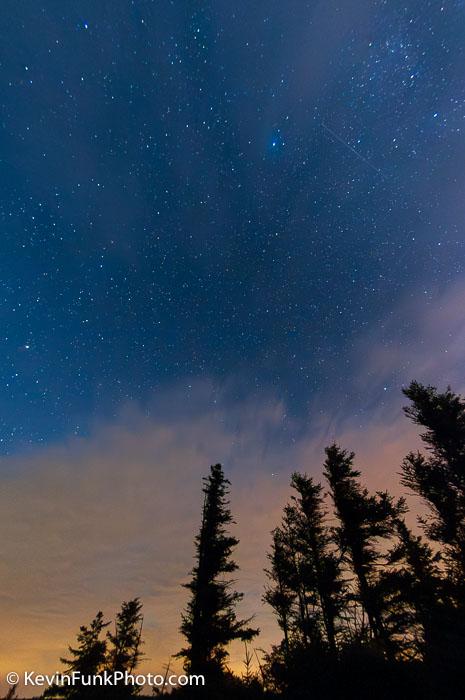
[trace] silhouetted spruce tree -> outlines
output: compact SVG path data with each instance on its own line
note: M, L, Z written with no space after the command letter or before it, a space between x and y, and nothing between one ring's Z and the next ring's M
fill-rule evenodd
M386 492L378 492L374 495L370 495L367 489L361 486L359 482L360 472L353 467L354 453L349 453L334 444L326 448L325 475L328 481L336 512L340 525L336 530L341 550L355 575L357 583L357 598L367 615L372 638L380 642L387 654L392 657L394 651L391 636L385 622L386 607L377 569L384 561L383 555L379 549L379 540L392 538L394 532L396 519L405 511L405 504L402 498L396 504Z
M120 612L116 616L114 633L108 632L107 637L110 647L108 651L106 666L110 672L120 672L132 674L139 664L142 656L141 646L142 642L142 627L143 623L142 604L138 597L127 602L123 602ZM122 680L115 689L114 697L122 698L139 694L140 688L131 684L125 685Z
M291 485L296 493L285 507L281 525L273 531L273 542L268 558L272 567L266 571L269 582L264 597L265 602L271 605L284 635L282 642L273 648L266 658L266 669L270 684L276 690L299 695L312 679L312 692L315 697L320 697L320 693L327 692L331 665L337 664L337 638L339 615L343 606L345 585L342 576L340 557L335 549L331 532L326 523L326 513L321 485L316 483L308 476L296 473L292 475Z
M281 527L286 548L286 555L289 561L288 576L288 586L294 593L294 602L291 618L291 638L294 651L301 645L305 648L322 649L322 632L320 610L316 608L318 604L305 552L303 553L300 538L300 516L294 504L289 503L285 507Z
M459 588L459 595L463 601L465 584L465 401L449 389L440 394L435 387L425 386L417 382L412 382L403 392L412 402L410 406L404 408L406 415L419 425L427 429L421 435L429 453L427 457L419 452L407 454L402 466L403 476L401 482L423 499L430 511L429 517L421 521L427 535L443 547L443 556L447 565L449 574Z
M274 655L282 659L292 653L293 657L298 649L321 648L321 635L320 622L314 613L315 601L307 584L305 573L305 564L302 553L299 549L296 509L289 503L284 509L281 525L273 531L273 543L268 558L273 566L265 571L270 582L265 589L264 600L273 607L279 624L285 635L282 644L274 649Z
M109 623L104 621L103 612L99 612L88 626L81 626L78 634L76 647L69 646L70 658L61 658L60 660L66 667L65 673L77 672L84 676L92 676L102 671L105 665L107 646L106 640L101 638L102 633ZM74 700L84 700L103 697L105 693L105 688L90 684L76 683L76 685L52 686L44 693L44 697L72 698Z
M299 495L293 497L297 546L302 558L302 568L307 596L310 595L322 624L326 641L330 650L336 651L336 621L344 604L344 583L342 576L339 554L333 550L331 534L325 522L327 514L322 494L322 486L306 475L294 473L291 479L291 485Z
M270 563L270 568L265 570L266 575L270 582L266 587L263 600L272 607L275 613L277 622L284 635L283 644L285 654L289 655L291 629L293 609L296 597L296 593L292 586L291 577L292 560L290 559L287 545L283 531L278 526L272 533L272 542L271 551L266 555Z
M451 689L459 687L465 680L465 400L448 389L441 393L434 387L413 382L403 392L413 402L403 410L412 421L426 430L420 435L429 453L412 452L407 455L402 465L402 483L422 498L429 511L427 516L418 518L428 537L439 545L447 576L442 585L444 606L432 610L441 614L435 620L434 635L427 661L444 683L447 678Z
M227 528L233 521L227 497L230 483L225 477L221 465L217 464L211 467L210 475L204 481L204 502L200 532L195 540L196 554L196 564L193 569L191 582L184 586L192 592L186 613L182 619L181 631L187 641L187 646L176 655L185 659L185 668L188 673L203 674L210 679L221 677L225 671L224 662L228 655L226 647L232 640L250 641L259 631L248 627L249 620L237 620L235 609L236 605L242 598L242 594L232 590L233 581L224 578L238 569L237 565L232 558L232 552L238 543L236 538L228 534Z
M451 624L452 609L448 600L448 591L439 566L440 558L421 537L412 533L403 519L399 518L396 524L398 539L395 545L388 553L388 563L392 569L385 574L385 579L391 583L391 591L396 591L398 599L399 630L403 632L405 653L408 658L419 658L429 665L433 665L447 653L447 641L450 636L448 630Z
M299 565L292 520L289 511L285 509L281 525L272 532L272 542L271 549L267 556L271 566L264 571L269 581L265 588L264 601L270 605L274 611L279 626L283 633L283 639L278 645L274 645L269 653L265 655L265 663L264 670L268 687L277 691L284 691L292 684L295 670L301 665L301 655L307 653L310 644L308 611L304 605L303 584Z

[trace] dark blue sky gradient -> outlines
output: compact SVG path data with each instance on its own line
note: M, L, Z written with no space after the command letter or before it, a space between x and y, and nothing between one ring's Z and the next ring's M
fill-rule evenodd
M0 295L1 445L5 453L87 430L96 418L116 414L128 399L148 403L159 388L206 377L220 383L233 375L251 392L271 392L286 401L292 414L303 417L317 392L337 397L351 379L354 340L396 312L399 302L419 287L428 306L433 288L447 286L463 274L465 258L463 176L465 152L465 9L462 0L405 2L261 0L254 2L84 1L80 2L3 0L1 24ZM409 331L399 317L391 343L405 343Z

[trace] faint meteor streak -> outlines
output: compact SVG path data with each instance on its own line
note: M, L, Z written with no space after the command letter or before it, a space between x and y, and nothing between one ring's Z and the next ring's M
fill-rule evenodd
M335 132L322 121L321 125L323 129L331 135L341 144L352 152L356 156L378 174L382 174L382 171L374 166L371 162L362 155L354 148L346 142Z

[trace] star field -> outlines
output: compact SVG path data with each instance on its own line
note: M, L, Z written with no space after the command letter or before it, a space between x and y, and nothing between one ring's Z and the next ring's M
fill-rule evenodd
M386 343L408 344L410 331L395 314L401 301L420 288L427 306L435 290L451 284L464 273L463 165L465 153L465 7L462 0L396 2L355 0L351 2L171 2L116 0L110 3L16 2L4 0L1 24L1 152L0 156L1 290L0 300L1 450L7 452L88 431L95 418L116 414L127 401L147 402L161 388L180 382L187 388L199 376L221 381L241 376L250 392L275 392L296 416L304 416L316 392L345 393L355 340L390 316L395 333Z

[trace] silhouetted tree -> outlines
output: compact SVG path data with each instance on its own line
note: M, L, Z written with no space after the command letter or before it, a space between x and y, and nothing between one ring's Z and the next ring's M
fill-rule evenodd
M425 639L427 663L434 669L436 677L441 676L443 684L447 678L451 688L459 686L465 679L465 402L462 397L453 393L450 388L441 393L434 387L412 382L403 392L413 402L403 410L412 421L426 430L420 435L429 453L412 452L407 455L402 465L402 483L422 498L428 509L428 514L418 519L428 537L439 545L447 576L435 594L436 604L431 609L435 616L430 637Z
M344 583L341 576L340 557L332 545L331 533L325 522L326 514L322 493L322 486L306 475L294 473L291 480L291 486L297 493L285 507L281 527L274 529L272 548L268 556L272 566L266 573L271 583L265 593L264 600L273 607L279 624L284 634L284 650L289 651L290 643L302 642L305 646L326 644L333 652L336 647L336 619L343 604Z
M333 662L336 663L338 617L344 602L344 585L340 564L340 557L335 550L330 530L325 522L327 514L325 509L321 486L306 475L294 473L290 484L296 493L285 507L281 525L273 531L272 547L268 557L272 567L266 571L269 582L263 599L273 608L284 635L282 643L274 647L265 658L265 666L269 680L269 685L277 690L298 693L318 673L318 682L313 681L312 692L316 693L318 683L322 686L327 682L326 674L321 670L329 664L329 656L334 655Z
M390 633L385 624L385 607L377 571L379 564L383 562L383 555L378 548L379 540L390 539L394 535L396 519L406 510L403 498L396 502L385 492L378 492L374 495L370 495L367 489L361 486L359 482L360 472L353 467L354 453L349 453L334 444L325 449L326 455L324 472L329 484L336 512L341 525L336 529L341 551L354 573L357 581L357 598L366 612L372 637L383 645L388 655L393 653Z
M323 635L321 613L317 596L312 568L308 560L308 552L303 544L301 528L302 528L302 516L295 504L291 502L285 506L281 527L282 537L285 548L285 555L288 560L288 585L294 596L290 619L291 642L294 650L297 646L302 646L306 649L321 650L323 643Z
M265 594L265 601L273 606L277 614L284 615L286 605L288 608L284 641L284 650L301 646L307 648L316 646L321 647L321 629L314 608L316 602L311 591L307 586L304 557L299 547L298 519L296 509L289 503L284 509L283 519L280 527L275 530L273 548L270 554L274 559L275 571L268 571L267 576L278 575L274 587L269 587Z
M386 580L391 582L391 590L396 590L399 602L398 609L404 636L405 650L409 658L416 657L417 653L428 665L435 664L444 654L445 642L449 635L447 629L451 622L452 609L448 599L448 585L441 574L439 554L433 552L430 546L410 530L403 519L399 518L396 524L398 539L394 547L389 551L387 562L393 568L384 575Z
M299 495L293 496L297 541L297 545L303 560L303 571L307 593L311 592L312 599L316 602L316 606L321 612L321 617L327 643L331 651L336 650L336 620L344 604L343 594L344 590L339 554L332 549L332 539L330 531L325 522L327 514L324 505L321 484L315 483L312 478L295 472L291 479L291 485Z
M108 653L106 666L109 671L114 672L132 673L138 665L142 656L141 648L142 642L141 638L143 621L142 604L139 597L123 603L120 611L116 616L114 633L108 632L107 636L110 647ZM115 697L128 697L140 693L140 687L129 684L124 686L124 682L120 682L115 693Z
M292 560L289 556L288 548L283 530L278 527L272 533L272 543L271 550L267 556L270 563L270 569L264 570L270 582L266 587L264 601L272 607L275 613L278 624L284 634L284 652L289 653L291 622L296 593L292 585L291 569L293 565Z
M89 626L81 626L78 634L76 647L69 646L70 658L61 658L60 661L65 665L67 674L75 672L85 677L98 674L105 666L107 646L106 640L101 638L102 633L109 623L104 621L103 613L99 611ZM44 693L44 697L56 697L71 698L75 700L103 697L105 689L95 685L78 682L74 685L52 686Z
M211 467L210 475L204 481L204 502L200 532L195 540L196 554L196 564L193 569L191 582L184 586L191 591L191 598L182 619L181 631L189 644L177 654L185 659L185 668L188 673L203 674L210 678L221 677L225 670L224 663L228 653L226 648L229 643L236 639L248 641L258 634L258 630L248 627L249 620L237 620L235 606L242 598L242 594L232 589L233 582L224 577L238 569L237 565L232 558L232 552L239 540L227 533L227 528L233 521L227 497L230 482L225 478L221 465L217 464Z
M435 387L423 385L413 381L403 392L413 403L404 409L405 413L417 424L427 429L421 435L429 453L428 457L418 452L408 454L402 465L402 483L422 498L429 508L429 517L422 520L423 527L430 538L444 547L443 554L449 573L463 593L465 582L465 401L449 389L440 394Z

